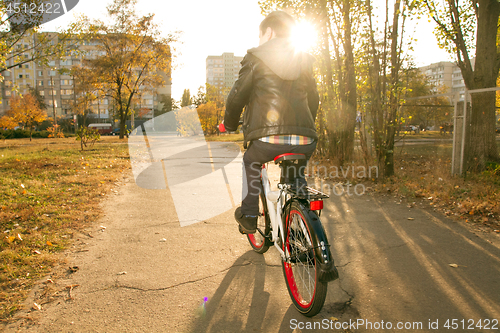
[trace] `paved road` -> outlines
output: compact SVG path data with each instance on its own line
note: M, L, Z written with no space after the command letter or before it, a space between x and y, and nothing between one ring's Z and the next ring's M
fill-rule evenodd
M333 195L327 202L322 215L341 278L330 284L324 309L315 318L307 319L295 311L288 296L277 251L271 249L263 256L251 251L246 239L239 234L231 210L203 222L180 227L169 188L150 190L139 187L131 179L104 203L105 216L89 230L91 237L82 233L75 242L75 247L67 253L67 266L78 266L78 271L54 277L54 284L48 284L52 302L41 305L43 310L20 314L26 318L6 328L6 332L302 332L344 331L351 332L372 332L383 322L386 329L389 321L394 332L398 322L408 326L400 332L463 332L461 319L466 326L479 320L500 320L500 241L496 235L479 236L461 224L440 216L429 208L410 208L391 197L364 195L350 197ZM460 329L446 330L444 325L448 319L456 319ZM356 327L348 323L370 321L373 329L367 324ZM41 288L28 303L39 300ZM466 332L494 332L494 330L474 329ZM428 323L437 323L439 329L431 330ZM196 210L198 205L193 201L191 209ZM306 330L308 324L317 329ZM335 330L336 325L345 329Z

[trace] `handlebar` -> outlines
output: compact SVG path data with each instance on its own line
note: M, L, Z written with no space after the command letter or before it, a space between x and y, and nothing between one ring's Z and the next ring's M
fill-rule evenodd
M218 125L218 128L221 133L225 133L226 131L226 129L224 123L222 123ZM238 124L238 126L243 124L243 122L241 119Z

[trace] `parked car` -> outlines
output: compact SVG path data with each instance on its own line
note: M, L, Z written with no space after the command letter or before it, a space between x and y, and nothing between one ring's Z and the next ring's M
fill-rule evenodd
M108 123L95 123L93 124L89 124L88 126L89 130L91 128L97 129L100 135L111 135L112 129L112 124Z
M113 129L111 133L111 135L119 135L120 133L120 129L119 127L114 129ZM126 128L126 132L128 131L128 134L130 134L130 130L128 130Z

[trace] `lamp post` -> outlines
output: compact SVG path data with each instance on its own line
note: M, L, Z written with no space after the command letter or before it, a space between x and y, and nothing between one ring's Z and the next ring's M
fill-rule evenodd
M54 130L57 128L56 108L55 103L54 92L55 92L53 79L53 75L50 75L51 87L52 102L53 110L54 126L53 124ZM51 73L52 71L53 67L52 69L51 67Z

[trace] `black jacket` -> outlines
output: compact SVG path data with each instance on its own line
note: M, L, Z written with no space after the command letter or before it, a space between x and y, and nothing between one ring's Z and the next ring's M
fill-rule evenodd
M293 134L316 138L315 120L319 102L319 98L312 69L314 58L306 53L296 52L288 40L281 38L274 38L258 47L248 50L247 54L241 62L242 66L238 78L229 94L227 99L224 123L227 130L232 131L237 129L241 113L246 105L243 122L243 131L246 142L267 136Z

